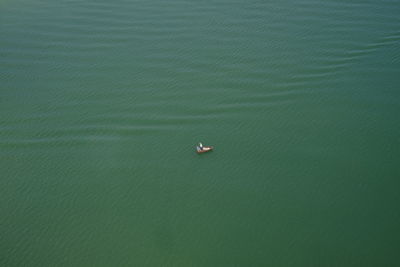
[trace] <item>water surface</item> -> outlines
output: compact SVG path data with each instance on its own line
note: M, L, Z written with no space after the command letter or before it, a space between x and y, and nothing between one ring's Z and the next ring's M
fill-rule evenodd
M399 83L400 55L400 3L396 1L308 1L151 0L83 1L16 0L0 2L0 199L1 225L0 260L1 266L394 266L398 264L400 214L398 208L400 129L398 114L400 103ZM193 151L198 141L215 146L214 152L199 156Z

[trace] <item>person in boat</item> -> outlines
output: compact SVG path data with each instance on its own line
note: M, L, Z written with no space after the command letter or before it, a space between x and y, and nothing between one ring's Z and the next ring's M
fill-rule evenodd
M202 143L199 143L198 147L197 145L197 150L199 151L203 151L203 147Z

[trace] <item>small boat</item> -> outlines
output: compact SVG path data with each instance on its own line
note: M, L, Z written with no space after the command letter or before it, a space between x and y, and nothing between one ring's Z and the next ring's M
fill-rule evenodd
M203 146L202 143L199 143L199 144L196 148L197 153L199 154L211 151L213 150L213 146Z

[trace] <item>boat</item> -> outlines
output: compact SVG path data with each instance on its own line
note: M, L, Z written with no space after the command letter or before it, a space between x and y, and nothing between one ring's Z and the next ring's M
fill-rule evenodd
M196 148L197 153L199 154L208 152L213 150L215 148L212 146L203 146L202 143L199 143L199 144Z

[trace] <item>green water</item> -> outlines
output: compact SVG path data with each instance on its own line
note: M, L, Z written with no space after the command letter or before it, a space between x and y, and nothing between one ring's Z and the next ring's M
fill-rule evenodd
M206 0L148 0L84 1L17 0L0 2L0 266L394 266L399 265L400 233L399 189L400 127L400 2L388 0L379 1L287 0L282 1ZM215 151L202 155L195 154L195 144L215 145Z

